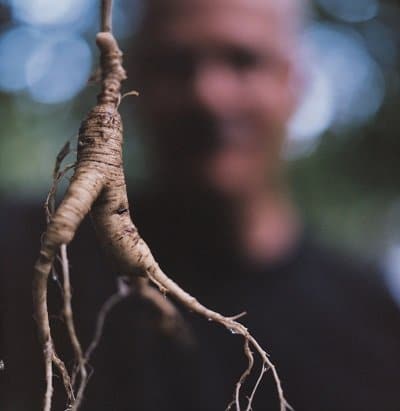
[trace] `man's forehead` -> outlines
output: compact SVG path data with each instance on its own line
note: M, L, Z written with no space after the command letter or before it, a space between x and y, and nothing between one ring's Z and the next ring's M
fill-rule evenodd
M219 14L223 14L238 18L250 15L268 18L269 21L274 21L285 27L284 30L288 32L297 30L302 24L305 0L145 0L145 12L144 27L146 31L152 27L152 31L158 27L164 26L173 20L180 18L191 20L198 19L205 15L207 17ZM145 24L150 20L154 24Z
M288 14L301 15L307 0L145 0L145 3L148 13L155 12L158 14L161 11L166 13L166 17L172 16L175 14L192 14L202 10L213 10L223 8L227 10L231 9L245 9L268 14L273 13L288 15Z

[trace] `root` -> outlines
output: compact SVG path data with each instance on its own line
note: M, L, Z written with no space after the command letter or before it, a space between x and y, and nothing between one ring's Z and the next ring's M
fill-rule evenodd
M52 356L52 362L59 371L61 375L63 382L68 398L69 402L74 402L75 398L75 396L73 390L71 379L67 369L63 361L59 358L54 349L54 347L50 347L50 351Z
M147 278L140 277L136 283L136 292L144 299L153 305L161 315L161 320L159 326L162 331L171 338L175 340L179 340L183 341L187 344L191 344L193 342L191 334L188 329L183 318L173 303L167 298L166 294L167 290L157 283L155 288L149 284L149 279Z
M241 387L251 373L254 363L254 358L249 346L249 342L246 338L244 345L244 353L248 360L248 365L247 367L240 377L236 385L235 394L234 393L234 398L231 402L226 409L226 411L229 411L232 407L234 405L236 406L236 410L240 410L240 391Z
M110 311L113 307L124 299L131 294L132 290L125 282L123 278L118 278L118 291L106 300L106 301L101 308L98 315L95 330L94 336L88 348L85 353L85 362L89 362L90 358L100 342L103 332L104 324L107 316Z
M240 411L240 403L239 399L241 386L243 385L251 371L253 366L254 360L250 347L253 347L260 357L262 362L262 366L271 370L277 389L280 405L280 411L292 410L292 408L285 399L280 379L274 365L269 358L267 354L249 332L245 326L235 320L238 316L230 317L226 317L217 312L211 310L204 306L163 273L153 258L149 249L146 261L149 268L148 277L157 284L159 284L171 294L176 299L188 309L202 316L210 321L213 321L225 327L233 334L238 334L244 337L244 351L248 361L248 366L240 378L236 386L235 395L235 400L236 410ZM250 398L253 399L256 390L259 384L257 384ZM230 409L232 402L227 408ZM143 248L148 247L143 244Z
M51 411L51 404L53 392L53 385L52 362L52 357L53 349L49 341L44 344L44 351L43 349L45 364L46 386L46 391L44 395L44 400L43 411Z
M262 361L262 371L248 399L247 411L251 410L251 404L262 377L267 369L271 370L277 389L280 402L280 411L291 409L284 397L277 371L265 352L243 324L237 321L242 315L227 317L204 306L171 279L160 269L149 248L140 236L130 217L122 160L123 129L118 109L121 99L121 82L127 77L122 65L122 54L115 39L111 33L111 0L102 0L102 32L98 33L96 41L101 53L101 91L97 99L97 104L82 123L79 132L77 162L60 172L61 163L70 150L69 144L65 146L57 157L53 183L46 201L48 226L43 236L39 257L35 265L33 288L33 297L37 324L45 360L46 386L43 409L50 411L53 391L53 365L60 372L69 401L68 408L74 411L78 411L88 380L87 367L89 359L100 341L106 316L113 306L132 292L131 287L121 281L118 292L107 301L100 311L93 340L84 354L75 330L71 304L71 290L67 254L66 250L83 218L90 212L98 238L114 264L117 272L129 279L129 284L135 284L138 292L160 310L163 316L162 328L176 334L176 325L180 318L174 306L164 297L167 293L188 309L228 329L231 333L241 335L244 339L244 351L249 363L236 384L234 399L227 409L235 405L236 410L240 411L241 388L253 369L254 359L252 348ZM61 257L64 307L63 312L76 363L71 377L63 361L58 357L52 339L47 302L47 284L56 256L60 251ZM58 208L54 211L54 198L59 180L73 167L75 171L70 184ZM75 394L75 385L79 379L79 385ZM152 282L160 292L148 284Z
M246 411L251 411L252 409L252 403L256 392L259 386L264 375L267 371L267 369L264 365L261 367L261 371L258 378L256 382L249 398L248 399L248 403L246 409Z
M47 301L47 281L57 253L61 246L69 243L72 239L77 228L102 187L97 185L97 192L91 184L92 177L76 172L76 177L70 186L64 199L51 219L43 239L39 258L35 265L33 289L33 298L40 339L42 343L45 360L45 366L47 386L44 404L44 410L51 410L51 402L53 390L52 385L52 363L58 368L62 376L68 399L72 404L75 400L70 377L64 362L57 356L51 334ZM72 342L76 336L74 330L71 312L71 317L66 317L71 340ZM63 310L69 315L68 296ZM82 198L87 201L82 208ZM91 187L92 192L85 191ZM64 287L66 285L64 276ZM64 290L64 302L65 298L65 288ZM78 194L77 198L73 197Z
M72 295L71 294L71 290L69 270L69 265L67 257L67 251L66 246L64 243L61 247L61 258L63 277L63 286L64 316L71 344L80 374L80 383L74 403L74 405L71 409L71 411L77 410L82 399L84 390L86 386L88 377L85 365L85 360L80 343L77 336L74 323L71 302ZM75 381L72 379L72 387Z

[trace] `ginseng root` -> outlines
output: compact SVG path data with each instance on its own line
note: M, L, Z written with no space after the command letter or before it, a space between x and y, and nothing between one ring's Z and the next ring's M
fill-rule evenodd
M52 406L53 384L53 366L61 373L68 398L68 409L77 410L81 402L87 379L86 365L88 360L81 347L75 331L70 301L68 263L66 256L66 247L72 240L78 227L86 215L90 212L98 238L120 274L139 284L142 295L152 300L169 317L173 316L175 308L167 299L158 297L168 294L192 311L227 328L230 332L243 335L245 352L249 365L237 383L233 401L229 406L240 410L240 389L252 369L254 361L252 349L260 356L262 363L262 376L266 369L270 369L275 380L280 401L280 411L290 408L284 397L276 370L266 353L243 325L236 321L238 317L226 317L205 307L180 287L162 271L132 221L130 215L122 161L123 129L118 107L121 100L121 82L127 77L122 65L122 54L111 32L111 0L102 0L102 31L97 34L96 41L100 51L101 89L96 106L91 110L81 125L79 132L77 157L74 174L63 199L56 210L51 214L46 231L43 236L39 257L35 265L33 291L35 314L44 356L46 377L46 390L44 396L43 411L50 411ZM52 338L47 301L47 281L60 249L64 280L64 315L76 360L74 372L70 375L64 363L57 354ZM248 402L246 410L250 410L254 391ZM76 375L81 384L75 389ZM152 283L159 291L148 284Z

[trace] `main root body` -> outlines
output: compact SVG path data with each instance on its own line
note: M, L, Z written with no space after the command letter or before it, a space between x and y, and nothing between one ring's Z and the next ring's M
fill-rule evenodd
M111 24L106 24L103 16L103 31L97 35L97 43L101 53L102 91L98 97L98 103L89 113L80 128L79 133L77 161L74 174L63 200L51 217L46 231L43 237L39 258L35 266L33 290L35 313L44 355L46 375L46 387L43 410L51 411L53 388L53 367L57 368L62 377L68 398L68 408L76 411L80 406L87 381L86 367L89 356L84 354L75 331L70 301L68 262L66 258L66 247L72 240L78 227L86 215L90 212L99 240L121 275L134 279L140 286L143 295L152 300L168 316L174 316L175 310L172 304L161 294L168 294L192 311L197 313L208 319L224 326L233 333L243 335L245 354L249 360L247 368L237 383L233 401L227 408L235 407L240 410L240 388L252 370L254 360L251 348L261 357L262 371L256 386L248 400L246 410L250 410L252 398L262 376L267 369L271 370L277 386L281 411L290 408L285 399L277 373L266 353L243 325L236 321L238 317L226 317L205 307L181 288L160 269L149 248L140 236L130 217L122 160L123 129L118 109L121 98L120 89L121 83L126 77L122 64L122 54L110 30ZM47 302L47 282L56 257L60 251L64 281L64 316L76 360L74 371L69 373L64 363L58 356L52 339ZM107 20L110 7L109 2L103 2ZM159 291L153 288L150 283L156 286Z

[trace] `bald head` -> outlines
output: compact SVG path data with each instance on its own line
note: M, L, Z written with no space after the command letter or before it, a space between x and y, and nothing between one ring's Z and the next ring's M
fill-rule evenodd
M161 20L181 15L189 15L196 12L200 9L212 8L213 10L221 8L227 10L234 8L247 8L269 16L273 15L281 19L288 24L285 29L297 31L303 27L308 18L309 4L309 0L144 0L144 22L150 19Z

